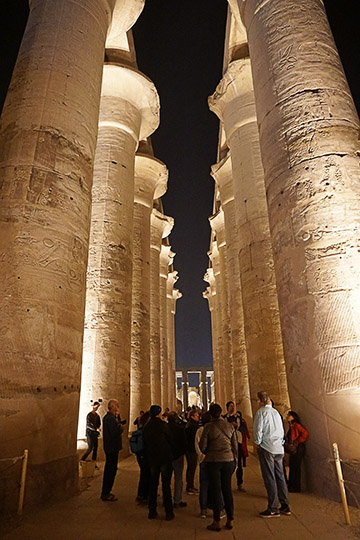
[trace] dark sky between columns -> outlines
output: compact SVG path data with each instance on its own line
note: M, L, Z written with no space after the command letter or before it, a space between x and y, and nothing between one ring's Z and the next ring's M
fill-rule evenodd
M152 137L155 156L166 164L170 172L168 190L163 199L165 213L175 218L175 226L170 237L171 248L176 254L174 265L179 274L177 285L184 297L177 302L176 329L176 350L178 366L211 365L211 342L210 319L207 303L201 295L206 286L203 276L208 264L207 253L209 246L210 231L208 219L212 212L213 181L209 174L210 166L216 161L218 128L217 118L208 110L207 97L213 93L221 77L222 69L223 45L227 7L227 0L146 0L144 9L133 29L139 69L153 81L159 93L161 105L161 124ZM327 12L344 67L358 110L360 109L360 24L358 2L354 0L324 0ZM27 16L27 0L0 0L0 108L4 100Z

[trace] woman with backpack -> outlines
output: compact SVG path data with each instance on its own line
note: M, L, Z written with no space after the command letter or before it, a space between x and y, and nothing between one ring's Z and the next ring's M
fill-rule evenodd
M144 443L143 429L150 417L150 412L147 411L139 417L138 424L138 429L132 433L130 440L130 447L132 452L135 453L140 470L140 476L138 486L136 501L140 504L147 504L148 502L150 479L150 467Z

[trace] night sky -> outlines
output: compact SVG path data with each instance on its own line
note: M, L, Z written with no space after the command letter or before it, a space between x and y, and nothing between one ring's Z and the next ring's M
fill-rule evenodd
M173 250L176 254L173 267L180 273L177 285L184 297L177 302L176 329L177 366L211 365L211 342L210 319L207 303L201 295L206 286L203 277L208 264L207 252L209 248L210 230L208 219L212 212L213 190L214 183L209 174L211 164L216 163L218 128L217 117L208 110L207 97L213 93L221 77L227 0L146 0L145 8L133 29L139 69L153 81L159 93L161 105L161 125L152 137L154 154L166 164L170 172L167 192L163 199L165 213L175 218L175 226L169 238ZM332 29L358 110L360 106L360 21L355 11L358 2L354 0L324 0ZM27 0L0 0L0 108L4 100L27 16Z

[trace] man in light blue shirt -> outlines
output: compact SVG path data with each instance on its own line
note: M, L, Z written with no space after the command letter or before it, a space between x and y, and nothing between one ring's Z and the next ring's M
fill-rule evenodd
M288 492L284 472L283 462L284 450L283 446L284 432L282 419L279 412L272 407L271 400L266 392L257 392L258 400L260 407L255 416L253 428L254 443L257 447L261 470L268 497L268 508L259 515L264 518L280 517L280 513L287 515L291 514L288 502ZM279 500L281 504L279 509Z

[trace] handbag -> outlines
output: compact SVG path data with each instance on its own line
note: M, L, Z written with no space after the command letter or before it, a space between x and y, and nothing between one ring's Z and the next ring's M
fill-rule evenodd
M291 442L285 442L284 445L284 449L285 453L287 453L291 455L295 455L297 452L297 445L295 442L289 441Z

